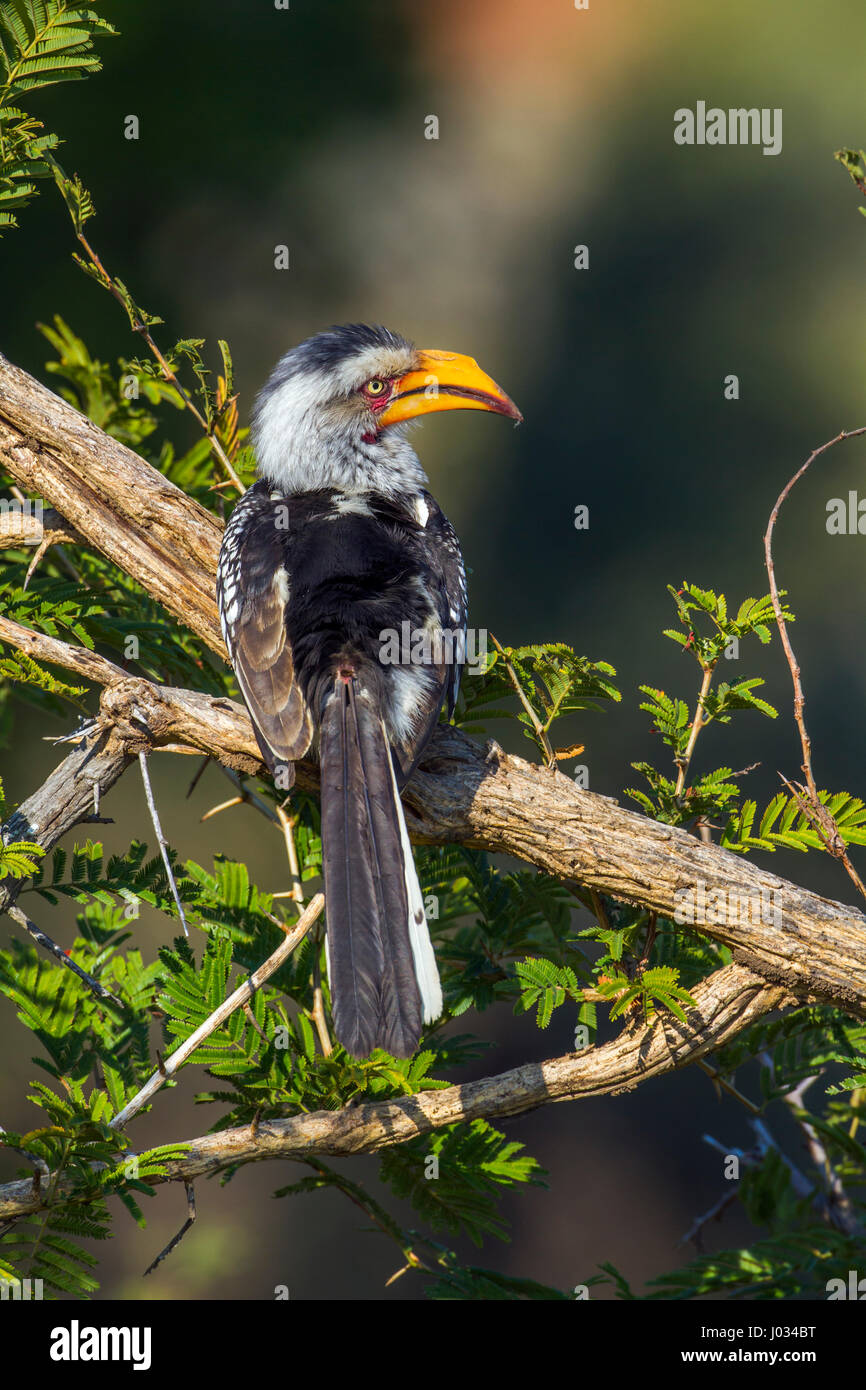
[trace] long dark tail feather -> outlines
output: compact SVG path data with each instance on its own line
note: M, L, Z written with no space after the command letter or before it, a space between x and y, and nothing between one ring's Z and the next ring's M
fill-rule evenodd
M402 1059L415 1052L422 1030L422 1004L409 930L406 873L400 819L388 748L379 712L356 680L338 682L323 708L320 736L323 862L325 883L329 977L336 1037L353 1056L366 1057L377 1046Z

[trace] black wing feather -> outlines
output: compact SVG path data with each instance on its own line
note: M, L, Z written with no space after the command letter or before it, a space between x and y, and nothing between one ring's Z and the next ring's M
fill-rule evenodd
M288 768L308 751L314 732L311 717L296 677L292 649L287 636L286 617L290 580L284 561L281 532L277 527L274 507L267 492L259 484L247 492L233 512L224 537L218 569L217 590L224 637L263 755L272 772L279 764Z

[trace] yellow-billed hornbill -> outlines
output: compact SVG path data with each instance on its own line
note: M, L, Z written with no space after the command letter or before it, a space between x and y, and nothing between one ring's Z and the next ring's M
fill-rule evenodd
M257 399L251 424L260 480L240 499L226 528L218 568L218 599L226 644L266 762L283 788L294 781L293 762L319 743L329 979L336 1036L349 1052L361 1058L380 1046L396 1057L411 1056L425 1024L443 1011L439 978L399 794L433 732L443 700L453 712L465 649L467 609L464 567L456 534L429 491L421 464L406 438L407 421L439 409L476 408L522 419L515 405L472 359L454 353L419 350L401 336L379 327L352 324L320 333L284 355ZM402 644L398 663L382 659L388 636L462 634L462 641Z

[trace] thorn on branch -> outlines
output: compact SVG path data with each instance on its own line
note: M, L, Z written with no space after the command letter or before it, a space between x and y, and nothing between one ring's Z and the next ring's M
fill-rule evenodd
M186 794L186 799L190 798L204 772L212 759L211 755L207 754L203 759L200 766L191 781Z

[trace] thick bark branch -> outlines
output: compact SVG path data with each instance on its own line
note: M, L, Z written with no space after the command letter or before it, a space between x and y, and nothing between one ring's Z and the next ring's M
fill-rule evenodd
M454 842L505 852L559 876L674 917L684 891L703 885L703 902L694 894L695 923L765 977L801 995L833 1003L866 1017L866 920L860 912L811 893L713 845L619 807L615 801L578 789L568 778L506 754L493 743L485 754L459 731L443 726L406 793L409 827L416 842ZM246 709L232 701L154 684L128 675L103 658L0 619L0 639L21 647L36 659L54 662L105 685L101 701L104 749L99 762L100 787L104 793L137 753L165 745L206 753L242 772L264 772ZM21 809L6 833L39 840L49 848L75 821L76 808L87 802L68 780L54 776ZM95 769L74 756L66 762L67 773L94 781ZM298 768L301 784L316 786L316 768L307 762ZM51 821L45 822L45 802L52 807ZM721 901L726 921L715 921Z
M128 448L109 437L80 412L0 355L0 455L5 467L25 491L48 500L79 535L134 578L174 615L221 655L225 655L217 614L213 582L221 536L219 521Z
M187 1155L168 1164L165 1177L148 1179L154 1183L207 1176L233 1165L277 1158L302 1159L317 1155L348 1156L374 1152L450 1124L481 1118L495 1121L529 1111L551 1102L576 1100L626 1091L651 1078L667 1074L719 1048L764 1014L791 1002L781 987L771 987L744 967L731 964L694 988L695 1008L688 1011L685 1027L672 1017L629 1029L603 1046L520 1067L490 1078L400 1099L267 1121L190 1140ZM42 1207L48 1184L30 1179L0 1185L0 1220L24 1215ZM73 1195L70 1183L61 1178L53 1200Z

